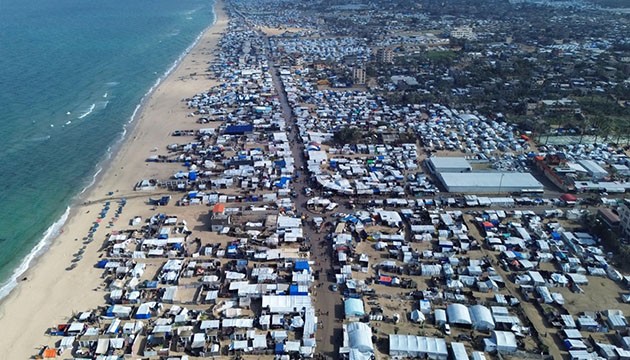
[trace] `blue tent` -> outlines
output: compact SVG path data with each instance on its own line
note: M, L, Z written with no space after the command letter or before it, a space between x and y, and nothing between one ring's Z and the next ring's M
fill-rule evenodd
M281 177L280 180L277 181L275 185L279 188L285 188L288 183L290 179L289 177Z
M296 284L294 284L289 286L289 295L300 295L304 296L308 295L308 292L306 291L300 291L299 286Z
M359 219L356 217L352 215L348 215L341 220L344 222L350 222L354 224L358 223Z
M307 260L297 260L294 266L294 270L298 271L309 270L310 270L310 266Z
M96 267L100 269L106 268L105 267L108 262L108 260L104 259L105 260L101 260L97 262Z
M241 125L233 125L227 126L224 132L225 134L232 135L240 135L253 132L253 125L249 124L245 124Z
M282 343L276 343L275 346L275 354L283 354L284 352L284 344Z

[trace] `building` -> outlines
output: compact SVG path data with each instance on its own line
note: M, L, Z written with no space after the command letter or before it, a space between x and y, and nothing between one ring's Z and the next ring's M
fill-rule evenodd
M593 160L583 159L585 160L579 160L578 162L586 171L590 177L594 180L600 180L605 178L609 176L608 172Z
M544 191L544 186L529 173L507 172L499 172L467 173L464 175L460 172L442 172L437 175L447 192L485 194L501 194L528 191Z
M473 30L470 26L461 26L455 28L451 31L450 36L453 37L451 38L472 40L476 38L476 36Z
M353 68L353 78L354 84L365 84L366 82L366 71L364 67L357 67Z
M211 215L210 221L211 231L216 232L221 232L224 228L229 227L231 222L230 219L230 215L225 214L225 204L221 203L217 203L219 204L214 205Z
M393 63L393 50L388 48L382 48L377 50L376 57L377 57L377 61L383 63Z
M427 166L431 173L435 173L448 172L455 173L468 172L472 171L472 168L468 161L463 157L432 157L426 160Z
M630 199L624 199L623 203L618 207L619 220L619 224L622 235L630 239Z

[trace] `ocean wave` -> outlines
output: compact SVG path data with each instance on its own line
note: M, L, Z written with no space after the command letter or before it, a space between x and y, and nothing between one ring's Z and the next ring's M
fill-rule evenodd
M19 277L27 270L34 259L39 256L50 243L50 241L56 237L67 220L70 213L70 207L67 207L63 215L44 232L42 238L38 243L22 261L18 267L13 272L11 276L0 288L0 299L5 297L17 286Z
M79 116L78 115L78 119L82 119L91 114L94 110L97 104L93 103L88 110Z
M107 82L106 85L110 87L113 87L118 85L121 83L114 81L110 82Z
M52 137L49 135L45 135L47 136L41 136L32 138L27 141L34 142L40 142L45 141L50 139Z
M80 191L79 196L85 193L90 187L94 185L98 176L102 171L103 170L102 167L98 167L97 170L93 176L91 182L83 188L81 192Z

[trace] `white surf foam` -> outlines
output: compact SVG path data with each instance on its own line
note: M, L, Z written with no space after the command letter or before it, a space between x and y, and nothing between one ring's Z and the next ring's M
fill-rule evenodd
M54 223L44 232L41 240L22 261L18 267L14 270L11 276L0 288L0 299L6 297L17 284L19 278L29 267L33 260L43 252L54 238L59 234L61 229L67 220L70 212L70 207L67 207L66 210L58 220Z
M83 115L78 116L78 119L82 119L86 117L91 114L94 110L96 106L96 105L94 102L87 111L82 114Z

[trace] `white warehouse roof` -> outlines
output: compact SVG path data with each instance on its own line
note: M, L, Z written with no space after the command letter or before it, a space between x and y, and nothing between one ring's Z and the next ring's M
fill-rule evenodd
M507 193L524 190L542 190L544 186L529 173L507 172L494 172L468 173L464 174L457 172L444 172L439 174L440 180L448 192L489 193Z
M432 157L428 159L429 167L431 171L436 172L468 172L472 170L472 168L468 161L463 157Z

